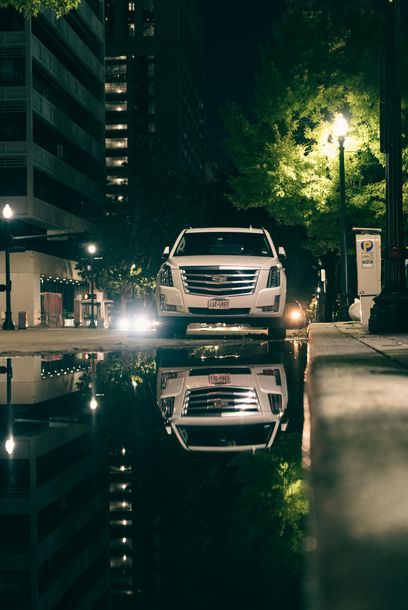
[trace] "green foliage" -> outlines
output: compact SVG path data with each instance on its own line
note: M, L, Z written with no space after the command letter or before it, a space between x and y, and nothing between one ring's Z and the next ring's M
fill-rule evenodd
M35 16L44 8L49 8L55 12L56 16L60 17L77 8L81 0L0 0L0 8L13 7L18 11L24 14L26 17Z
M382 30L382 14L367 0L317 1L300 2L287 0L285 9L273 30L271 44L262 50L260 73L257 80L256 100L252 119L248 120L236 106L230 106L224 114L230 137L226 146L239 172L231 181L233 189L232 200L238 208L265 207L279 223L305 226L313 250L317 255L337 248L338 180L338 141L332 133L332 123L336 113L343 113L349 121L349 131L345 144L347 210L350 223L361 226L379 226L383 223L385 194L384 159L379 146L379 34ZM404 111L403 130L407 132L406 115ZM405 149L404 160L406 171L407 153Z

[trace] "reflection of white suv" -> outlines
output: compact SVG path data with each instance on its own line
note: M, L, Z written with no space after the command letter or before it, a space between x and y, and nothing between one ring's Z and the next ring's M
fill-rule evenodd
M174 433L183 448L192 451L253 451L270 447L275 439L279 429L285 430L288 422L284 416L288 401L288 394L285 370L283 364L248 365L232 365L159 368L158 377L157 399L168 433Z
M171 250L167 247L162 254L169 256L157 275L156 303L158 319L158 333L165 338L184 333L188 324L198 322L206 323L223 322L230 324L246 324L259 327L266 327L270 336L276 338L284 338L282 319L286 296L286 276L270 235L265 229L244 228L193 228L182 230ZM284 255L284 249L279 247L279 254Z

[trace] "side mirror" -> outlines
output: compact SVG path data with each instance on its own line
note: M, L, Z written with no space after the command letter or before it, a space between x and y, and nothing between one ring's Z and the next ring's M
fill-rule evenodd
M169 246L166 246L163 251L162 254L162 258L167 258L169 255L170 254L170 250Z
M278 257L281 258L287 258L285 248L283 246L279 246L278 251Z

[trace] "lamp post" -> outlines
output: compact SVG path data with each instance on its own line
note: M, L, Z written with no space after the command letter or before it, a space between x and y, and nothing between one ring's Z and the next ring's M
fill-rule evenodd
M6 204L3 208L2 213L5 220L7 229L6 234L5 259L5 278L6 300L6 306L5 319L2 328L8 331L15 330L15 326L12 319L11 304L11 294L10 259L10 241L9 222L13 215L13 211L10 205Z
M93 265L94 255L96 251L96 247L93 243L88 246L88 251L90 255L90 260L91 282L91 318L89 328L96 328L94 313L94 296L95 298L94 291L94 267Z
M400 51L400 27L399 0L388 1L382 0L385 16L385 51L383 57L380 126L381 151L385 153L386 165L386 246L384 254L384 280L381 293L375 297L369 320L369 331L374 334L402 332L408 331L408 289L405 273L405 260L408 256L407 250L404 245L403 220L403 195L401 117L401 98L400 75L401 70Z
M335 119L333 126L335 134L338 140L339 148L339 209L340 265L339 269L340 283L339 291L340 299L339 309L336 316L337 321L345 321L350 319L348 313L348 298L349 293L348 278L347 239L345 216L346 207L345 196L345 175L344 152L344 145L345 139L348 129L348 122L342 114L338 114Z

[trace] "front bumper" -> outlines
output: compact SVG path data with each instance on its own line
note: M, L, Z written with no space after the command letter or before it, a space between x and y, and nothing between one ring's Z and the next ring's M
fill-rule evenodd
M227 299L229 303L229 308L223 309L215 309L209 308L209 303L214 297L185 293L176 287L158 286L156 293L156 305L158 317L175 318L188 318L189 322L228 321L235 322L239 319L278 318L282 317L285 304L285 290L282 290L282 286L275 288L264 288L250 295L231 296L225 297L219 295L218 299Z

